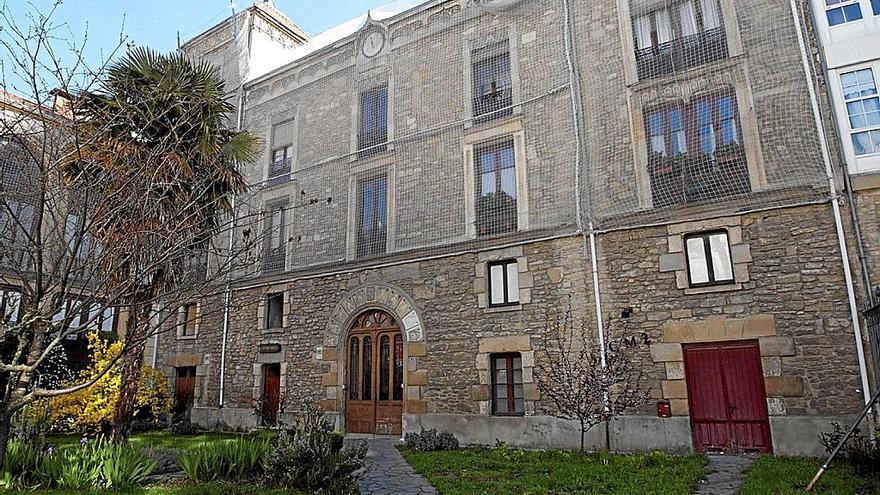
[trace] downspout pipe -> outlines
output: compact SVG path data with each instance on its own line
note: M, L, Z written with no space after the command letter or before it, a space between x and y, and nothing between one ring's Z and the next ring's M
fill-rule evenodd
M803 68L822 155L831 198L833 214L843 268L850 312L853 328L862 389L865 405L871 401L870 383L868 377L859 312L855 296L855 292L848 253L840 210L840 205L825 132L818 103L818 99L813 83L807 50L799 13L795 0L790 0L791 12L797 35Z

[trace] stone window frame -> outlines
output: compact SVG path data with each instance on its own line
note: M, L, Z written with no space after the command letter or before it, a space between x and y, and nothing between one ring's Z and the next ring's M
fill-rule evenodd
M489 367L490 375L490 399L492 403L491 412L492 416L505 417L519 417L525 415L524 399L523 402L523 411L516 411L516 404L515 389L517 384L514 380L515 373L517 369L512 363L516 358L520 358L520 366L519 371L522 376L522 354L518 352L503 352L489 354L490 363ZM504 384L507 388L507 392L508 396L504 399L509 405L513 402L513 411L505 413L498 412L497 407L498 400L496 389L500 384L496 380L496 374L498 370L495 364L497 360L502 358L506 360L507 366L506 372L507 376L507 380ZM520 387L525 384L519 383Z
M507 117L490 120L484 124L489 125L522 115L522 105L518 103L521 101L522 87L520 75L520 71L518 43L519 36L517 26L512 25L494 31L490 33L477 33L465 40L462 47L463 71L463 79L462 104L465 111L465 128L478 127L484 125L476 123L478 119L473 114L473 55L476 51L505 43L507 44L510 61L510 71L512 99L513 103L512 112L513 117Z
M750 281L750 274L749 269L752 262L750 244L743 242L741 216L710 219L706 220L667 225L667 252L659 255L659 272L664 273L675 273L676 287L681 290L687 295L691 295L740 290ZM685 247L685 237L695 234L706 233L721 230L727 233L734 278L732 282L705 286L691 286Z
M476 174L475 151L481 145L506 138L512 138L514 147L515 171L517 186L517 232L529 230L529 210L528 163L526 149L525 134L521 118L515 115L512 120L498 121L495 126L466 134L463 141L464 182L465 204L465 235L467 239L476 239L476 207L477 199L476 195L477 179ZM511 235L507 233L497 235Z
M497 312L516 311L521 310L523 306L532 302L532 290L534 286L534 276L529 270L528 260L521 245L507 248L478 252L474 283L474 292L476 296L478 308L483 309L486 313ZM493 306L489 304L489 276L488 269L489 263L508 260L515 260L518 268L519 301L513 304Z
M269 119L269 142L268 142L266 163L262 175L263 183L268 187L273 187L282 185L295 180L295 175L298 156L299 125L300 117L298 108L291 111L272 115ZM289 180L270 185L269 182L271 179L270 175L273 164L274 152L281 147L289 147L291 151L290 159L291 163L289 176ZM276 142L275 131L276 126L292 123L293 127L292 132L292 138L289 143Z
M176 329L176 336L178 340L194 340L198 338L201 322L201 311L202 313L201 303L197 301L190 301L179 306L177 312L175 325ZM186 307L192 305L196 305L196 312L193 335L185 335L185 327L187 322L186 311Z
M534 374L535 362L535 352L529 335L513 335L498 337L482 338L478 339L478 351L476 355L476 368L478 375L478 384L471 387L471 399L478 402L480 416L505 417L507 416L494 416L492 410L491 389L492 385L491 368L491 356L498 354L520 353L522 361L523 388L524 402L524 416L534 416L536 412L536 404L540 399L540 394Z
M797 355L794 338L779 335L775 318L772 314L758 314L741 318L730 318L720 315L698 320L672 320L663 324L661 341L650 345L650 353L652 362L665 368L665 378L660 381L660 399L669 400L673 416L689 416L689 407L682 344L757 340L761 358L769 416L786 416L785 398L804 397L804 385L802 376L785 374L783 360Z
M368 178L372 176L385 174L386 178L387 211L386 244L385 255L393 253L395 249L396 223L396 206L397 202L396 191L397 176L396 169L396 162L393 156L387 155L375 160L371 160L366 163L351 168L348 186L348 206L345 255L346 260L353 261L358 259L357 255L358 199L358 185L360 180Z
M634 29L634 23L631 5L632 0L617 0L617 5L619 30L625 70L625 82L629 86L639 82L637 71L635 34ZM738 21L737 12L734 4L735 0L719 0L722 24L724 28L728 51L728 59L734 58L744 54L744 50ZM676 77L676 74L648 80L654 82ZM711 68L721 61L708 64Z
M350 134L350 162L363 161L368 162L383 156L390 152L394 151L395 131L394 119L395 87L395 78L390 69L381 67L363 73L357 85L350 98L350 113L351 117ZM360 114L361 96L363 92L383 85L387 86L386 97L387 102L386 117L386 134L385 151L380 150L374 153L359 153L358 145L360 128Z
M503 260L491 261L487 262L487 275L486 280L487 284L488 306L491 308L495 308L520 304L519 297L519 262L515 259L505 259ZM500 266L502 269L502 281L503 301L499 303L492 303L492 297L493 287L491 271L494 266ZM509 273L508 267L512 265L517 265L516 276L517 289L514 295L516 299L512 299L510 292Z
M683 249L685 256L686 267L689 278L689 285L690 289L727 285L735 283L735 278L732 272L733 262L732 254L730 246L730 236L726 229L716 229L714 230L688 233L682 235ZM700 239L704 251L707 268L707 282L693 282L690 268L691 264L691 257L687 245L691 239ZM711 255L711 237L723 235L726 248L727 260L731 267L731 278L719 280L715 271L715 262Z
M201 353L193 354L175 354L171 355L166 358L162 369L169 383L175 383L176 377L176 369L186 367L196 367L196 373L193 396L193 408L201 406L203 392L203 388L202 384L208 374L209 361L205 359L205 355Z
M257 328L260 328L263 333L274 333L282 331L289 326L289 317L292 305L290 299L291 296L289 288L285 286L282 287L277 286L266 289L261 295L257 308ZM283 304L282 315L282 328L267 328L267 304L269 295L282 293Z

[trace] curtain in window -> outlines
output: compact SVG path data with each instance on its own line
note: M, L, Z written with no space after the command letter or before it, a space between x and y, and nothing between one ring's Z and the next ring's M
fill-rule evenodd
M649 15L643 15L636 18L634 26L637 44L639 50L652 47L651 32L651 19Z
M719 28L721 25L720 15L718 7L718 0L701 0L701 6L703 21L703 28L705 32L713 29Z
M688 0L680 4L679 8L680 22L682 32L682 36L690 36L698 34L699 29L698 29L694 5L693 0Z
M668 9L662 9L655 12L654 16L655 16L658 43L662 44L671 41L673 38L670 14Z

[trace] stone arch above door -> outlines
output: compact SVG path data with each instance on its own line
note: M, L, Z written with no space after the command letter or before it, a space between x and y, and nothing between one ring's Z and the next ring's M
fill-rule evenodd
M357 317L369 309L379 309L388 313L399 324L404 341L405 371L404 414L423 414L427 412L427 403L424 399L427 387L427 372L424 359L427 355L426 337L422 318L412 299L399 288L385 284L370 283L359 286L346 293L335 307L328 321L319 358L326 365L321 384L325 394L321 404L326 413L337 413L337 427L344 430L344 392L345 353L340 351Z

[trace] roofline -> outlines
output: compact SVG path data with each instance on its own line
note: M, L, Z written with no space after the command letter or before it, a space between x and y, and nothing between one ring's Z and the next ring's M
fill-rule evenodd
M316 50L298 59L294 60L271 71L253 80L245 82L244 87L248 88L258 84L262 83L271 78L313 58L323 55L325 52L330 51L350 42L360 34L361 28L359 30L326 46ZM381 21L374 21L390 25L400 22L405 18L413 16L437 5L453 1L454 0L428 0L423 3L399 13ZM368 14L368 22L370 18Z
M197 42L205 38L219 30L230 21L242 13L250 11L260 14L265 19L286 32L293 37L301 39L303 42L308 41L309 36L303 29L288 18L290 25L281 22L272 15L270 11L266 10L260 6L260 1L247 8L227 17L210 28L194 36L179 46L179 48L184 50L190 47ZM278 12L287 17L279 10Z

